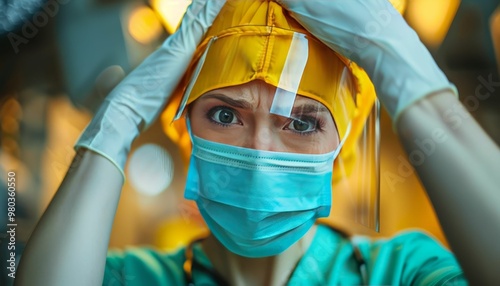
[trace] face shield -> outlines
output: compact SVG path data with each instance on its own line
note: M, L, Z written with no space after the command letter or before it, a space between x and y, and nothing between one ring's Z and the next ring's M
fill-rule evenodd
M199 48L183 83L170 103L162 117L167 135L183 149L185 155L189 155L191 146L183 116L190 108L190 123L199 127L197 134L211 141L247 148L275 152L277 157L282 152L319 156L331 152L335 157L332 180L332 213L336 218L350 222L355 221L378 231L378 115L376 110L374 89L365 73L355 64L333 52L306 31L276 3L267 1L229 1L222 11ZM305 194L310 186L303 184Z

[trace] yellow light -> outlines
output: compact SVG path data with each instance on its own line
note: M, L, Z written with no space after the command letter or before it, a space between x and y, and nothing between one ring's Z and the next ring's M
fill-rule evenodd
M6 137L2 139L2 150L4 150L11 154L16 154L15 157L19 151L19 146L17 142L13 139L8 137Z
M390 0L391 4L402 14L403 14L407 6L407 0Z
M188 6L193 2L189 0L151 0L151 6L160 14L162 22L167 30L170 34L174 33L178 27L180 23L182 18L186 11Z
M22 118L22 108L20 104L17 100L13 98L9 98L8 100L4 102L0 109L0 116L4 117L5 116L12 116L18 119Z
M191 4L192 0L151 0L150 2L152 7L161 15L161 19L167 30L170 34L174 33L178 27L187 8ZM407 5L407 0L389 0L399 12L402 13L404 12Z
M208 236L209 232L205 225L198 224L197 222L185 217L172 217L161 223L156 231L155 238L155 246L165 251L173 251L183 246L187 245L194 240Z
M419 0L415 1L409 1L406 13L406 18L410 26L414 28L421 39L425 44L432 47L436 47L440 45L446 35L458 9L461 1L459 0L441 0L437 1L433 0Z
M491 17L490 22L491 28L491 32L493 43L495 49L495 53L498 67L500 67L500 7L498 8L497 8L493 15Z
M2 131L7 132L5 133L16 134L19 129L19 125L17 121L14 117L10 116L3 118L1 123Z
M162 28L157 16L154 11L149 8L144 6L140 6L132 11L130 17L128 26L130 35L138 42L144 44L149 44L160 36Z

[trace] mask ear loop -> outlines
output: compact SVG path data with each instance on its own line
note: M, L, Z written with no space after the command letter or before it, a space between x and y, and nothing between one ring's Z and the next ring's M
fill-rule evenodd
M309 50L308 41L305 34L298 33L294 33L292 39L279 81L270 110L270 113L287 117L291 117L291 113L299 86L308 58Z
M186 115L185 117L185 121L188 134L189 134L190 140L192 143L193 141L193 136L190 122L189 115Z
M344 138L342 139L337 147L334 152L333 157L334 155L334 161L337 158L340 153L341 150L349 135L351 130L351 123L349 123L349 124L346 131Z

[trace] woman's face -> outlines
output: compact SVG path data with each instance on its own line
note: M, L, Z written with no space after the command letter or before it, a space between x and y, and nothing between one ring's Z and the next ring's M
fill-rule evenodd
M218 89L206 93L192 103L189 115L193 134L204 139L220 143L249 148L270 151L316 154L326 153L335 150L339 144L339 137L332 117L328 109L323 105L315 100L297 95L290 118L269 113L275 93L276 88L260 80L255 80L251 82L237 86Z

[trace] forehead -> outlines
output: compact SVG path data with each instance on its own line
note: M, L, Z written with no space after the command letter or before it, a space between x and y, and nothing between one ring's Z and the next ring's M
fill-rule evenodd
M260 106L269 107L272 105L277 89L276 87L260 80L255 80L244 84L216 89L205 93L200 99L218 98L218 94L236 100L244 101L254 107ZM314 99L303 96L297 94L294 101L294 106L303 105L315 106L319 110L325 111L328 109L321 103Z

